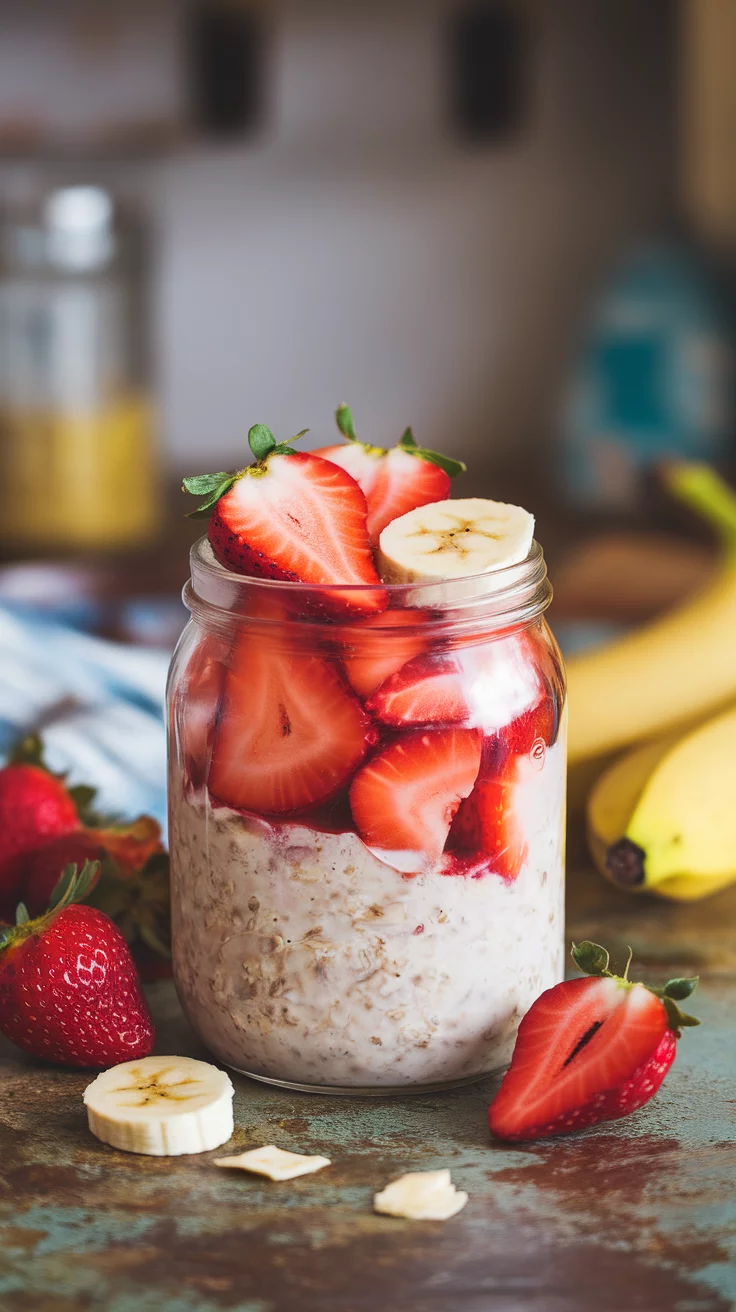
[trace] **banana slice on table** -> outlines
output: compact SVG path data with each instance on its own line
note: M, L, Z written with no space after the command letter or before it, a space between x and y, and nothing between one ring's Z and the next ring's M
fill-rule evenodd
M480 498L470 498L437 502L419 507L392 521L382 532L379 539L378 568L385 583L439 582L483 573L520 563L528 556L533 540L535 518L522 507Z
M138 1061L123 1063L100 1074L84 1092L90 1130L100 1140L125 1151L158 1156L170 1156L204 1152L220 1146L232 1136L234 1126L232 1105L234 1090L228 1075L209 1063L182 1057L151 1056Z
M451 1179L451 1172L447 1169L409 1173L390 1183L374 1196L374 1211L388 1215L413 1220L444 1220L456 1215L468 1202L468 1193L457 1190Z

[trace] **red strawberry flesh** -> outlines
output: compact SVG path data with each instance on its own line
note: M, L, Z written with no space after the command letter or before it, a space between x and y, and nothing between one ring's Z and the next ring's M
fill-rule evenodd
M368 509L368 532L371 545L377 546L382 530L394 519L417 507L437 501L446 500L450 494L451 478L444 470L419 456L413 455L397 447L387 451L357 443L321 448L311 453L336 464L351 474L359 484L366 497Z
M216 799L232 807L270 815L293 813L324 804L345 787L377 736L370 720L333 665L314 654L289 651L264 635L246 631L234 646L216 731L209 781L210 790Z
M374 755L357 773L350 788L350 804L357 829L366 844L387 853L407 853L409 858L401 860L401 868L411 873L435 864L441 856L453 817L462 799L471 791L479 768L482 738L478 730L451 728L406 734Z
M342 612L364 614L378 613L387 605L386 591L369 585L380 584L368 541L366 523L367 509L364 495L350 475L332 463L306 453L271 454L266 461L246 471L217 502L207 532L215 554L226 567L243 574L313 585L358 585L366 590L320 593L320 605Z
M675 1052L664 1003L642 984L629 984L613 978L583 978L561 983L541 995L521 1022L512 1062L489 1113L490 1128L497 1137L509 1140L525 1140L569 1132L600 1121L624 1116L651 1097L663 1079Z
M511 757L501 769L488 764L489 749L494 744L486 742L479 776L471 793L461 804L453 821L448 845L451 850L466 853L484 853L487 857L489 866L495 873L509 882L518 878L527 857L528 850L522 826L516 814L515 791L517 787L516 762Z
M435 502L445 500L450 496L451 484L450 476L442 469L421 457L413 455L397 447L390 450L380 463L375 481L368 497L368 531L371 544L376 545L384 528L393 520L418 507Z
M345 470L358 484L369 503L383 460L387 453L381 448L367 446L359 442L342 443L314 449L309 454L329 461Z
M370 697L384 682L425 649L427 641L420 629L427 618L427 612L417 609L392 609L357 622L346 637L345 673L355 692L362 697ZM404 633L392 632L403 628Z
M464 675L457 659L450 654L444 655L420 656L410 661L386 679L366 703L367 709L386 725L397 727L425 724L450 724L464 720L469 712Z

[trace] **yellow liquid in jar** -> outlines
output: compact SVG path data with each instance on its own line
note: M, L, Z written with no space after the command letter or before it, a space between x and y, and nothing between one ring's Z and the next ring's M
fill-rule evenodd
M132 393L117 397L105 407L90 413L30 408L0 411L0 538L18 546L109 549L141 544L153 536L157 523L158 500L153 449L153 414L148 396Z

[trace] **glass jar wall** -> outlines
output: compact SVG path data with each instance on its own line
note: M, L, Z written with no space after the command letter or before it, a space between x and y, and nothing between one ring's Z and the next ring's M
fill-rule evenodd
M184 593L193 616L174 655L169 686L170 824L175 979L184 1010L203 1041L222 1061L252 1076L305 1088L363 1092L447 1086L475 1079L508 1063L520 1019L540 992L562 979L565 749L564 678L559 652L542 616L551 595L539 547L524 564L473 579L387 588L389 609L375 612L369 588L317 589L238 577L219 567L204 541L192 549L192 580Z

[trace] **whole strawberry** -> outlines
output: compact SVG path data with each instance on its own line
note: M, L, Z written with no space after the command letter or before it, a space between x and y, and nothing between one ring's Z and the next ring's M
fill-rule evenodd
M152 817L142 816L131 824L107 828L85 827L45 842L18 859L19 879L18 892L31 917L40 916L50 907L52 896L63 873L71 863L82 869L86 861L102 863L103 883L111 879L128 885L132 893L134 888L140 901L141 882L138 877L153 857L163 852L160 827ZM110 911L104 901L100 903L102 910ZM113 918L119 923L117 914Z
M78 829L80 822L76 806L61 780L36 764L14 763L0 769L0 919L14 919L21 878L19 857L51 839Z
M58 888L55 908L36 920L28 920L24 906L19 906L16 926L0 931L0 1032L34 1057L63 1065L101 1068L149 1055L154 1041L154 1028L129 949L120 931L100 910L76 903L87 894L97 872L95 864L86 864L80 875L70 866Z
M609 953L597 944L586 942L572 948L573 961L589 977L565 981L541 994L521 1022L511 1065L489 1110L490 1130L500 1140L523 1141L563 1134L625 1116L639 1109L655 1095L673 1062L682 1027L698 1025L698 1020L680 1011L677 1003L691 995L698 979L673 979L661 990L628 980L628 965L622 978L609 972Z
M23 856L18 862L20 871L19 894L31 917L41 917L50 906L53 894L63 873L70 864L75 864L81 870L87 861L101 863L105 857L105 850L94 831L80 830L57 837Z

